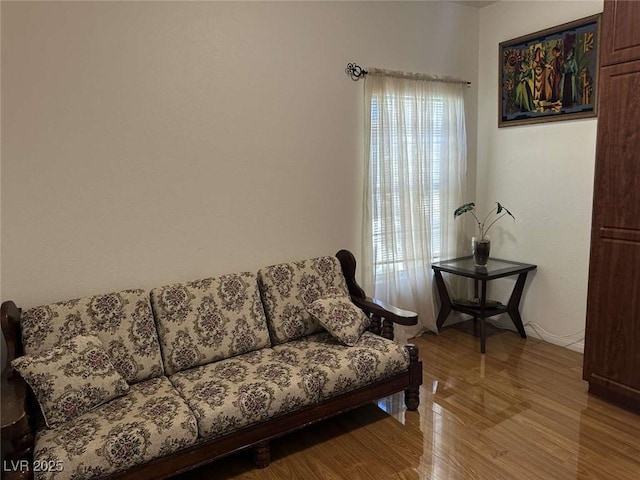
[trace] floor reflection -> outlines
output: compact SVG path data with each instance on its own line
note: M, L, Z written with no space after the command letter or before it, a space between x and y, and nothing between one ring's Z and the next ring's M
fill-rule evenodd
M406 422L405 416L406 410L404 403L404 394L400 392L396 394L376 401L377 407L388 414L399 422L404 425Z
M513 332L494 329L487 344L487 354L478 354L478 342L471 331L464 328L446 331L438 337L426 336L422 342L418 342L424 364L425 381L421 392L421 429L424 433L423 452L418 469L420 479L436 480L470 478L486 479L640 479L640 417L589 396L581 379L582 355L532 339L523 340Z

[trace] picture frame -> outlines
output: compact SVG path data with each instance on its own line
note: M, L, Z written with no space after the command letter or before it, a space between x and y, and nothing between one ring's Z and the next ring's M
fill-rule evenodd
M598 14L499 43L499 96L498 127L504 127L593 117L597 116L597 79L599 67L600 15Z

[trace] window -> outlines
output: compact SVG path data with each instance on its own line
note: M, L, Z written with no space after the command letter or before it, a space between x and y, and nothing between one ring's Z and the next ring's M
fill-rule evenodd
M440 98L415 98L408 96L397 98L392 95L385 96L383 103L379 94L371 98L371 123L370 166L373 195L383 196L378 203L379 207L372 211L372 238L376 275L390 268L400 272L408 259L413 261L414 251L403 248L404 243L392 240L401 237L414 237L415 222L403 221L401 199L406 196L412 199L415 214L430 219L430 242L431 260L439 259L441 250L441 170L444 100ZM389 117L402 117L402 122L394 122L389 125L389 145L385 145L382 135L383 125L381 106L384 102L387 106ZM420 154L420 148L428 148L427 155ZM399 163L409 159L403 166ZM389 204L393 208L383 208Z
M437 330L431 292L433 283L430 265L434 260L455 255L462 240L460 228L453 220L453 212L462 202L466 170L466 136L464 114L464 83L444 81L423 75L370 69L365 81L365 147L366 151L362 241L362 278L365 289L375 297L403 308L417 312L420 324L414 328Z

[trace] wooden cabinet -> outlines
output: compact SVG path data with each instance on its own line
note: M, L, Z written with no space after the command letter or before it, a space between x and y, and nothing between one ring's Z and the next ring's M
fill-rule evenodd
M640 2L628 1L605 1L602 25L601 67L599 73L599 109L590 261L584 365L583 377L588 383L591 392L630 408L640 410Z
M640 59L640 2L636 0L620 0L616 1L605 1L603 16L603 25L601 47L601 66L613 65L633 60Z

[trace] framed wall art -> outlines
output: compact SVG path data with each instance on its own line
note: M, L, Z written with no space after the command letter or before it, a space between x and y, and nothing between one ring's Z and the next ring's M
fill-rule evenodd
M591 117L597 116L597 85L600 14L499 43L499 127Z

